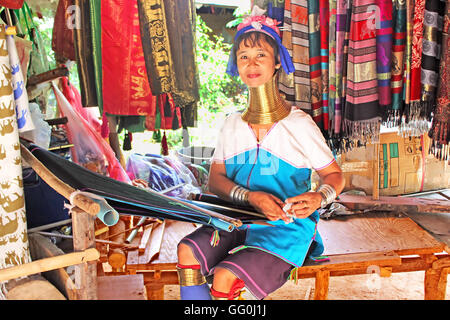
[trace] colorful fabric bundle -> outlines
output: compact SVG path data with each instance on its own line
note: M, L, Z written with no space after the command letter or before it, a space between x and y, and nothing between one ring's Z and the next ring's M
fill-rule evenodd
M284 25L282 39L282 43L287 49L292 58L295 69L294 73L288 74L284 72L280 73L279 86L280 91L285 94L286 100L311 115L311 103L309 53L308 22L308 9L306 0L292 0L285 2Z
M450 38L449 34L450 22L450 2L447 0L445 11L443 18L442 43L441 51L442 55L440 60L439 77L435 110L431 128L428 134L432 141L430 151L438 159L450 161L450 88Z

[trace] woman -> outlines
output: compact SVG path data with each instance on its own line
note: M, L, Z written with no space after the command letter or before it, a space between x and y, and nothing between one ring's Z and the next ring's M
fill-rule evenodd
M281 65L287 73L293 72L294 68L287 50L281 43L280 34L275 21L264 16L251 16L239 25L227 71L230 75L239 75L249 89L248 107L243 114L237 113L228 116L221 130L211 166L209 180L209 190L225 200L251 205L269 219L271 226L255 224L246 225L232 232L219 232L220 240L218 244L210 244L213 228L204 226L182 239L178 247L178 269L181 299L232 299L237 297L244 286L258 299L262 299L285 283L293 268L301 266L307 257L318 257L323 251L323 245L317 230L319 215L315 209L329 205L343 189L344 181L340 168L336 163L319 129L309 115L294 107L289 107L279 93L277 87L277 72ZM322 182L316 193L310 190L311 169L316 170ZM213 275L212 288L208 286L205 279L206 275Z

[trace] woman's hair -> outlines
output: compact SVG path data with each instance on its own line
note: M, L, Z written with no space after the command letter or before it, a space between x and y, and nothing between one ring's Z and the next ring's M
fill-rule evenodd
M272 37L262 32L255 31L253 32L247 32L242 34L236 39L233 47L233 51L234 61L237 61L237 57L236 54L239 47L243 41L245 46L254 47L257 45L261 45L261 41L266 41L273 49L275 60L275 64L280 64L279 57L279 51L277 43Z

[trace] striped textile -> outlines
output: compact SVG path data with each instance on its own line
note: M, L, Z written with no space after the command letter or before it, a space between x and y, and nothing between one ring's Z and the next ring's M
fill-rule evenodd
M392 23L392 19L393 7L392 0L377 0L376 4L379 10L377 15L380 19L377 21L376 32L377 68L378 88L378 92L380 112L386 117L387 111L391 106L391 71L392 49L392 38L393 34Z
M311 103L310 83L309 72L310 74L309 59L308 19L307 0L285 0L284 25L284 29L282 37L282 43L287 49L292 58L295 68L295 72L288 75L284 72L280 73L279 86L280 91L286 95L286 100L311 115Z
M328 40L329 50L329 75L328 79L329 89L328 105L329 121L329 133L333 133L334 129L335 104L336 92L336 28L336 10L337 0L329 0L329 36Z
M326 133L329 128L329 34L330 30L329 21L329 0L319 0L320 28L320 63L322 87L322 115L323 129Z
M320 10L319 8L320 4L319 0L309 0L308 3L309 38L309 58L310 70L311 92L311 97L312 117L318 126L323 130L323 90L324 84L322 80L322 66L321 62L322 58L321 51L321 34L320 27L321 29Z
M430 151L437 158L441 160L446 160L450 162L450 38L449 34L450 24L450 1L447 0L445 11L443 17L442 44L441 50L442 54L440 61L439 74L439 79L437 92L436 107L434 111L434 117L432 122L432 126L428 134L432 141Z
M344 113L344 130L350 139L357 140L361 142L376 142L379 138L380 118L379 114L377 68L376 15L377 4L375 0L355 0L352 5L350 30L347 72L347 82L346 103ZM369 10L369 5L372 10Z
M416 0L414 6L413 21L412 40L411 63L410 101L409 110L405 110L407 114L407 121L408 123L417 119L425 117L420 111L421 85L421 64L422 50L423 28L423 22L425 6L425 0Z
M403 98L405 106L409 106L411 98L411 71L412 49L413 27L414 1L415 0L406 0L406 37L405 58L404 63L403 86Z
M399 123L399 116L403 101L403 82L406 42L406 3L402 0L394 0L393 13L393 32L392 55L391 83L392 103L392 107L388 112L385 124L389 127L397 126Z
M425 4L424 20L423 25L422 57L421 64L421 85L422 83L421 101L426 102L423 106L426 110L426 115L431 114L431 106L433 106L435 102L435 96L438 83L440 52L442 32L442 25L438 25L442 20L442 16L445 3L444 1L436 0L428 0Z
M335 69L336 85L334 119L334 132L337 136L341 131L341 126L346 88L346 79L348 43L348 38L350 27L351 9L347 0L337 0L336 5L336 58Z

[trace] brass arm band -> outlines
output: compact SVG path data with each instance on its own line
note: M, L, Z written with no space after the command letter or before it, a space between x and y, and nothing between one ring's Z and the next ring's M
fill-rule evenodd
M177 267L177 271L178 275L179 283L182 286L192 286L201 285L207 282L205 278L201 273L199 269L191 269L187 268L187 269Z

